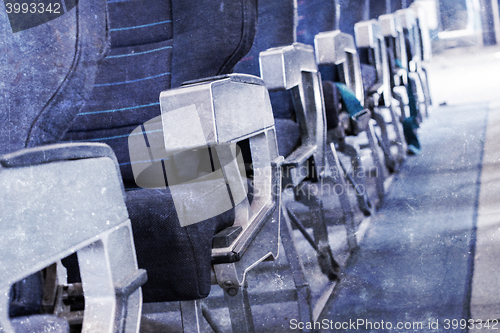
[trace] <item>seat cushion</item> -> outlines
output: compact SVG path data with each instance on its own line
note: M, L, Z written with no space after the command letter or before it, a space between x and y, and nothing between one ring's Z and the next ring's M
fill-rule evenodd
M279 155L286 157L300 144L300 130L298 124L292 120L288 119L281 119L277 118L275 121L275 125L276 133L278 148Z
M26 316L40 313L42 307L43 293L44 281L42 272L37 272L16 283L11 287L9 298L10 298L9 311L9 317L15 317Z
M32 315L34 316L21 317L13 319L11 323L16 333L32 333L36 332L65 333L69 332L69 326L68 322L64 319L55 316L49 315Z
M148 270L148 281L142 288L145 302L160 302L198 299L208 296L210 289L211 259L212 238L219 231L233 224L234 218L234 210L230 210L213 218L181 228L170 192L168 188L163 190L149 189L140 189L126 192L126 202L132 224L134 239L139 267Z
M327 129L335 129L339 124L339 112L340 94L338 88L333 81L322 81L325 106L325 110L327 121Z
M375 83L377 78L377 72L375 67L371 65L365 64L361 64L361 71L363 83L363 85L365 92L369 90Z

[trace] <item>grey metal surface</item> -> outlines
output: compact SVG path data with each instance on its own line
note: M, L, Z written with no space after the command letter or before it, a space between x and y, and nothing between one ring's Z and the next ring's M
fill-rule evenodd
M356 44L358 48L376 48L377 38L383 34L380 27L376 20L370 20L368 21L362 21L355 24L355 38Z
M354 39L352 36L337 30L336 31L322 32L315 36L315 47L316 61L318 65L343 65L345 75L345 84L353 90L358 100L364 105L364 91L359 60Z
M247 247L262 226L278 209L280 192L275 190L280 179L279 168L276 163L279 163L271 106L266 88L247 75L231 75L224 78L187 85L177 89L162 92L160 99L162 115L164 150L158 152L159 156L153 159L166 158L180 152L212 146L216 149L222 165L221 178L223 185L221 192L227 196L226 183L230 186L236 210L235 226L241 226L243 230L233 243L227 248L213 249L212 255L216 257L235 252L238 260L242 260ZM250 207L246 198L246 176L239 163L235 162L235 151L224 147L245 139L249 139L253 160L254 182L255 187L254 198ZM198 210L199 199L191 203L190 198L198 193L200 182L188 183L184 187L169 186L175 200L177 195L181 196L188 190L190 194L182 203L183 207L194 205L194 209ZM270 255L277 256L277 239L279 220L279 215L273 217L276 221L275 242L271 241L267 250L262 249L261 258L252 258L259 261ZM222 197L209 196L210 206L217 209L225 207L217 207ZM245 268L240 273L239 282L244 281ZM250 83L243 83L246 76ZM143 146L147 153L148 149L143 141ZM178 215L187 215L178 210ZM244 193L237 198L236 193ZM158 175L163 178L163 173Z
M291 90L296 115L300 128L302 145L289 156L285 157L285 166L291 167L284 173L284 186L290 184L295 187L306 178L307 174L303 171L309 169L309 159L313 157L317 176L324 172L326 166L325 161L326 119L324 108L323 97L321 91L321 83L314 57L314 50L311 46L299 43L295 43L288 46L269 49L260 53L261 75L267 88L271 90Z
M314 60L314 51L312 47L308 45L300 43L293 43L292 45L281 47L272 48L260 53L259 60L261 72L261 76L265 83L266 88L270 90L277 90L282 89L287 90L302 83L302 72L309 72L313 73L317 72L317 66Z
M391 103L391 94L388 62L385 42L378 20L370 20L356 23L355 26L355 41L358 48L367 48L373 50L374 57L372 65L375 67L377 74L377 79L374 86L380 85L382 89L377 89L377 93L383 97L384 106L389 106ZM374 101L377 106L379 101ZM369 93L374 93L374 90Z
M243 230L230 245L224 248L212 248L212 256L214 260L215 281L225 292L233 327L246 327L245 331L253 332L253 321L247 293L245 279L247 272L264 260L274 260L278 255L278 244L281 209L281 166L283 158L278 155L274 123L268 92L260 79L246 75L230 75L221 77L194 82L173 90L164 91L160 96L160 103L162 111L162 128L160 132L163 145L159 145L159 151L152 153L145 141L137 142L137 148L143 149L139 153L146 157L151 166L158 159L168 159L187 151L209 147L217 152L222 167L220 178L223 184L221 195L209 196L208 205L221 213L227 209L219 205L222 195L228 196L226 183L229 187L235 210L234 226L240 226ZM236 142L248 139L252 158L253 182L254 189L252 204L248 203L246 186L247 182L245 171L237 157ZM182 208L194 204L194 209L199 210L199 182L181 184L182 188L176 189L169 177L169 186L175 202L176 197L188 192L187 200L182 201ZM181 316L193 316L191 309ZM167 167L167 178L173 173ZM179 216L183 213L177 209Z
M418 2L414 2L410 7L414 11L416 18L420 36L421 46L421 52L422 60L426 62L430 61L432 58L432 46L430 34L430 29L428 23L427 10Z
M385 14L378 17L379 23L380 21L381 33L385 36L391 36L395 38L397 37L398 33L398 25L401 29L401 24L398 19L395 15L391 13L392 14Z
M408 59L409 63L408 71L417 71L419 66L421 66L421 46L418 29L417 20L415 14L413 10L409 8L399 10L395 13L399 18L405 35L408 39L410 43L410 54L407 54Z
M396 14L399 18L403 28L406 29L412 29L416 24L416 19L414 11L411 9L401 9L397 11L396 10Z
M113 159L106 157L97 157L78 160L54 162L16 168L0 168L0 183L3 190L0 195L0 225L2 237L0 248L2 255L0 273L1 304L0 323L5 332L11 332L8 318L9 290L13 283L77 251L86 301L82 332L137 332L139 327L142 298L140 289L135 290L130 296L126 306L125 317L116 318L124 313L120 310L114 287L138 270L130 223L124 201L122 185ZM121 331L115 321L122 323L124 327Z

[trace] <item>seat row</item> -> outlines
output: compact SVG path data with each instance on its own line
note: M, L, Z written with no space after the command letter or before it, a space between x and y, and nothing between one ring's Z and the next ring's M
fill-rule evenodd
M202 299L208 296L213 284L222 288L234 332L256 331L247 288L248 272L264 265L281 270L276 260L283 248L291 273L301 322L317 320L321 305L314 304L304 260L311 260L331 284L341 278L342 268L332 249L332 225L345 225L348 250L356 249L360 240L359 226L380 206L393 174L399 170L408 153L420 153L416 129L429 112L431 104L425 62L430 56L424 13L416 3L409 8L354 24L355 37L338 30L341 9L335 1L268 1L257 5L255 0L194 2L177 0L152 5L148 1L82 0L63 17L24 31L9 33L9 16L1 16L5 53L25 52L25 58L10 57L2 71L6 99L1 114L5 124L2 134L0 179L5 189L1 203L2 255L0 326L6 333L23 329L68 331L69 325L84 332L138 332L143 304L179 303L184 332L200 332L202 316L215 331L222 331ZM302 239L314 250L316 257L303 259ZM57 71L49 64L59 63Z

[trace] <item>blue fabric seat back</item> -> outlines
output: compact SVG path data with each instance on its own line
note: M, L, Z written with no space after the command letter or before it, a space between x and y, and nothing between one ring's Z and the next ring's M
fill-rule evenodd
M275 0L271 1L259 1L258 14L257 31L253 45L249 52L235 67L234 72L249 74L260 76L259 57L259 53L273 47L285 46L292 44L295 40L294 14L295 15L293 0ZM296 122L294 108L291 96L288 91L276 91L270 93L270 97L274 114L279 154L283 156L287 156L300 144L300 133L299 126Z
M98 66L107 48L106 7L105 0L80 0L79 5L58 18L28 29L13 33L6 11L0 11L0 83L0 154L10 153L24 148L57 142L64 135L75 116L79 113L91 91Z
M117 156L126 186L135 187L128 152L128 135L139 125L160 115L159 98L160 91L179 86L185 81L228 73L239 59L248 51L254 36L255 10L254 1L245 0L229 2L220 1L142 0L108 0L110 35L110 49L98 72L92 94L83 110L76 118L65 138L66 141L96 141L106 143L112 147Z
M336 15L337 13L334 0L306 0L297 2L297 41L298 42L314 46L314 38L318 33L328 31L333 31L338 29L338 21Z

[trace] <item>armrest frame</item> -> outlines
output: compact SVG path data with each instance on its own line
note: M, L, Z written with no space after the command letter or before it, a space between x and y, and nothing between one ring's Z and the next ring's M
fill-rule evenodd
M321 79L315 60L314 51L311 46L299 43L294 43L288 46L272 48L260 53L259 57L261 74L266 86L270 91L277 90L289 90L292 94L293 102L301 133L302 145L285 158L283 165L285 169L283 180L284 186L291 185L296 188L308 175L300 170L310 170L310 158L314 158L314 175L321 175L325 168L326 115L325 115Z
M377 20L371 20L355 23L355 39L358 48L363 48L371 50L374 56L370 65L374 66L376 69L377 77L376 82L368 91L369 96L377 97L377 95L382 97L384 105L389 106L391 102L390 74L386 48L385 40L382 34L381 28ZM373 98L375 99L375 105L378 105L378 98Z

